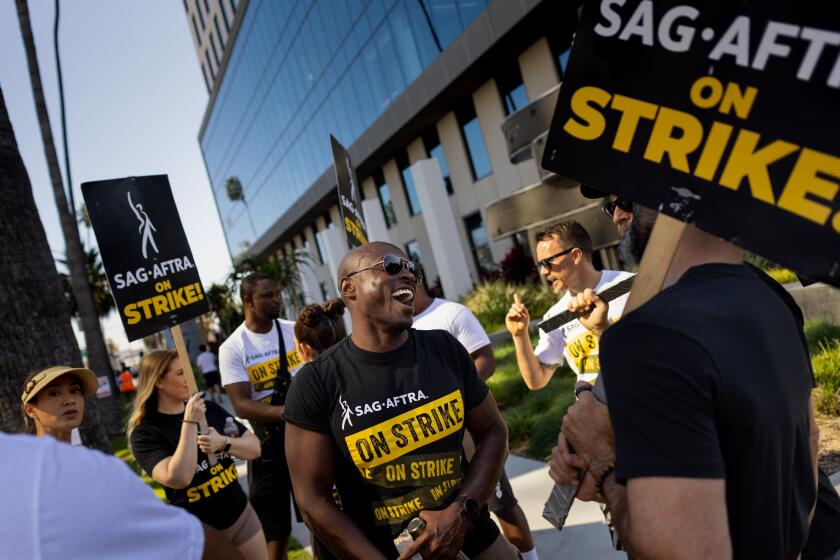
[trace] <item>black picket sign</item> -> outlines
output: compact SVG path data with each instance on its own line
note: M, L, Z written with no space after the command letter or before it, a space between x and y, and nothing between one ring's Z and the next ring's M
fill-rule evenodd
M368 242L368 235L365 221L361 205L361 197L354 169L347 151L331 134L330 139L334 160L334 167L336 174L339 205L349 250Z
M166 175L157 175L90 182L82 184L82 192L114 299L129 341L135 340L176 325L207 312L209 307Z
M593 0L586 2L552 124L542 164L546 169L661 211L815 279L840 286L840 138L836 131L840 116L840 19L837 2L764 0L757 2L674 0Z

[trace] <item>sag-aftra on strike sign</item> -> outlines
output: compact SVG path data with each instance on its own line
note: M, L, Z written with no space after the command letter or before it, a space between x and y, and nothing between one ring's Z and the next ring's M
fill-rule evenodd
M166 174L83 183L82 191L114 299L129 340L135 340L176 325L207 312L209 308L185 233L183 229Z
M596 186L688 222L811 277L840 286L840 89L840 5L836 2L763 0L759 2L644 0L596 0L585 3L544 156L543 166L570 178Z

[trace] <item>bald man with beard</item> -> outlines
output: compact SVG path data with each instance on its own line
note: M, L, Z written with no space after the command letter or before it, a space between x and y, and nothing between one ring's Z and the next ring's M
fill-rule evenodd
M419 272L398 247L376 241L348 252L338 270L339 290L352 318L353 333L301 369L285 402L286 448L295 496L308 526L333 555L343 558L378 559L408 558L417 553L427 560L454 558L461 549L471 560L514 559L519 555L500 535L484 504L502 472L507 450L507 431L495 403L466 350L454 337L444 331L416 331L411 328ZM426 522L425 532L400 556L393 541L415 516ZM462 441L465 428L476 441L476 451L469 465L464 459ZM331 497L334 484L340 497L340 508Z

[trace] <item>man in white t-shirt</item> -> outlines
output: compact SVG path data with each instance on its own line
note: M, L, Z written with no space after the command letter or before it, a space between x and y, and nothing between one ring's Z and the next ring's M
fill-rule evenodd
M455 302L429 296L422 284L418 284L415 292L413 328L420 330L444 330L453 335L468 351L475 365L478 375L486 382L495 371L495 363L490 340L477 318L467 307ZM507 475L503 471L501 477L488 501L488 508L497 516L504 535L521 553L523 560L539 560L526 517L514 495ZM468 460L472 460L472 454L474 447L469 434L465 434L464 445Z
M199 347L200 352L196 358L196 362L202 372L209 395L214 402L221 402L221 383L220 376L216 362L216 357L213 353L209 351L206 345L202 344Z
M517 296L505 319L507 328L513 338L519 370L527 386L532 390L538 390L547 385L557 367L566 362L576 375L578 381L594 383L600 371L599 350L600 331L594 332L587 329L576 319L548 333L540 331L539 341L536 348L532 350L528 330L530 316L526 306L521 303ZM545 313L544 320L568 310L571 299L588 290L600 292L632 276L629 272L609 270L597 271L592 264L592 242L588 233L578 222L568 221L557 224L538 234L536 250L540 272L552 286L556 294L564 294L559 301ZM628 294L609 302L608 323L614 322L621 316Z
M280 319L281 302L277 282L263 273L252 273L243 279L240 286L240 294L246 319L219 348L219 362L222 381L237 415L250 421L261 442L262 450L261 457L249 463L248 475L250 501L260 519L267 541L269 560L285 558L291 527L291 485L284 450L284 437L285 425L282 420L286 393L293 377L301 365L294 345L294 322Z
M117 558L129 560L145 560L151 558L176 558L184 560L242 558L235 547L218 532L206 526L184 509L165 504L123 461L94 450L68 445L54 439L0 433L0 479L7 481L3 496L5 505L0 511L0 557L19 559L64 559Z

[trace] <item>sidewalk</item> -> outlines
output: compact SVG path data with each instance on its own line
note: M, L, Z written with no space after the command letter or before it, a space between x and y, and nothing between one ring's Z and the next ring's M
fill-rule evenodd
M608 531L599 508L595 503L575 501L563 531L558 531L542 518L544 503L551 490L553 482L547 474L548 468L541 462L515 455L509 455L506 465L506 470L515 494L528 520L540 558L585 558L589 560L611 560L627 557L624 553L612 550ZM309 532L306 526L293 520L292 536L311 553ZM240 482L247 491L247 463L237 461L237 468L240 473ZM831 476L832 483L840 493L840 471ZM223 406L232 413L232 409L227 398L223 396Z

